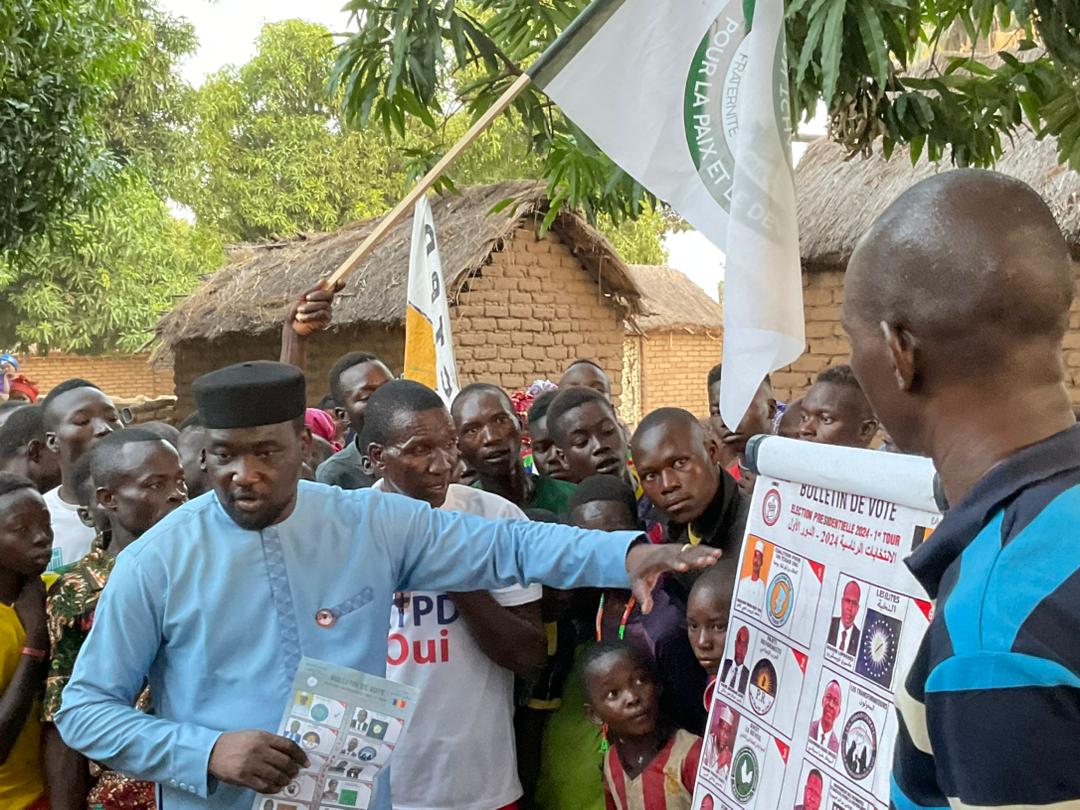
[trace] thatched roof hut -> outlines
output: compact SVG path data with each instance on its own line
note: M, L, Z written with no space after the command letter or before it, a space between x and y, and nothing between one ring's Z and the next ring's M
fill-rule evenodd
M624 347L624 403L621 413L628 422L636 422L647 413L659 407L681 407L700 415L708 414L706 378L711 367L720 361L723 330L723 308L682 272L668 267L635 265L630 267L633 278L643 293L641 304L643 312L627 320L627 337Z
M369 219L328 234L300 234L291 239L239 246L231 251L229 264L212 276L176 308L162 318L156 331L165 349L187 339L212 339L231 332L254 333L279 329L284 306L338 267L378 224L378 219ZM542 220L548 206L544 185L529 181L511 181L441 196L432 205L446 284L454 300L469 280L522 224ZM397 225L349 279L347 290L335 302L334 321L339 326L360 324L397 325L404 319L412 225L411 215ZM602 235L577 214L566 212L559 215L551 228L612 295L636 312L640 293L626 265ZM491 210L506 199L515 201L497 214Z
M804 268L810 271L845 268L857 240L893 200L913 184L934 174L954 169L950 162L931 163L923 155L914 167L908 151L898 149L888 161L877 151L868 159L848 159L842 146L823 138L811 145L798 165L796 172L801 254ZM1054 141L1048 138L1039 142L1029 130L1018 135L994 168L998 171L1015 177L1031 185L1049 204L1070 243L1075 258L1080 259L1080 174L1059 164Z
M632 331L651 333L674 331L684 331L689 333L720 332L723 327L723 307L685 274L671 267L648 265L631 265L630 269L633 279L642 292L641 306L642 313L632 318L628 325Z
M801 396L823 368L848 361L851 348L840 322L844 275L853 247L879 214L908 187L929 176L954 169L947 160L932 164L923 156L913 167L908 150L899 148L888 161L877 150L869 159L847 159L844 149L826 139L811 144L796 170L801 255L804 273L804 292L808 352L789 368L773 375L774 389L782 400ZM1080 261L1080 174L1058 163L1055 143L1050 139L1039 141L1026 130L1018 134L994 169L1020 179L1032 186L1047 201L1068 240L1074 259ZM1080 347L1080 335L1070 335L1066 342L1066 360L1069 365L1069 386L1074 399L1080 402ZM1071 329L1080 334L1080 296L1071 317Z
M472 188L431 202L449 298L460 377L465 382L485 380L516 388L540 376L558 376L568 358L587 355L604 365L618 385L621 369L621 346L625 319L639 314L641 293L627 265L600 233L575 212L560 212L547 234L540 236L539 225L549 208L544 186L527 180ZM373 219L327 234L302 234L290 239L237 247L226 265L159 321L160 352L173 354L180 413L189 405L187 388L195 375L218 366L247 359L276 358L282 318L286 305L333 271L376 226ZM395 370L401 369L412 217L397 225L349 279L346 289L334 302L334 327L313 339L308 354L309 393L315 400L325 389L325 373L340 354L356 348L380 353Z

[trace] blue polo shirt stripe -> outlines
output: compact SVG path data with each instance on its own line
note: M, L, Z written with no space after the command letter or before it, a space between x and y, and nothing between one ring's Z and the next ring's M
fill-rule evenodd
M1012 808L1026 806L1080 808L1080 606L1080 424L1018 452L995 467L946 516L932 537L906 561L914 574L937 601L937 611L906 679L906 694L896 696L899 721L891 786L892 806L900 810L931 808ZM918 746L908 729L917 729Z
M909 798L903 791L897 783L894 776L891 780L891 806L899 810L949 810L948 805L926 805L917 803Z
M978 655L948 659L933 670L926 683L926 693L998 689L1009 689L1021 687L1050 687L1065 686L1080 689L1080 677L1058 663L1033 656L1009 653L986 653Z
M980 630L987 583L986 573L990 570L1001 551L1001 527L1004 513L999 513L975 538L959 560L960 575L944 606L944 621L952 646L952 654L961 656L976 652L981 646Z
M1080 525L1080 487L1073 487L1057 497L1024 529L1009 542L1002 551L988 586L987 605L988 609L983 628L983 644L993 649L1012 649L1021 627L1042 601L1059 589L1068 577L1080 567L1080 538L1070 539Z

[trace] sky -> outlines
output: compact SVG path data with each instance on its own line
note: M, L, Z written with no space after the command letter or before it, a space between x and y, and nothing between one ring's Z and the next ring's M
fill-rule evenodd
M256 40L264 24L298 17L308 21L322 23L335 33L349 30L349 15L341 10L345 0L196 0L159 0L160 6L176 15L185 17L194 24L200 45L198 52L183 65L183 75L194 86L200 86L206 76L229 64L242 65L254 55ZM669 255L669 265L685 273L714 299L718 299L723 273L724 254L697 231L670 233L664 241ZM796 144L796 156L800 157L805 148L804 144Z

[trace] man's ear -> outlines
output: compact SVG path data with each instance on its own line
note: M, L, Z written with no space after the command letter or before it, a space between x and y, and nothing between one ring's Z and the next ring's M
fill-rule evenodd
M914 381L918 371L916 354L918 346L916 338L905 328L901 326L882 321L880 325L887 347L894 376L899 390L905 392L910 392L914 385Z
M199 460L199 467L202 472L207 472L207 452L205 448L200 449L198 458Z
M302 458L306 458L310 452L312 443L312 434L310 428L305 426L299 437L300 441Z
M32 439L27 445L27 450L26 452L28 460L32 463L40 463L43 452L49 452L46 446L46 443L39 439Z
M108 511L116 511L117 507L115 495L111 490L106 487L98 487L95 491L95 496L98 504Z
M58 454L59 452L57 434L54 432L46 432L46 448L51 452Z
M719 444L710 428L705 434L704 445L710 461L713 464L718 466L722 463L722 458Z
M367 447L366 452L362 450L363 456L367 458L371 466L373 472L377 473L381 476L385 474L385 466L384 457L385 447L379 443L371 442Z
M859 434L860 439L867 447L872 442L879 429L880 424L876 417L865 420L861 423Z

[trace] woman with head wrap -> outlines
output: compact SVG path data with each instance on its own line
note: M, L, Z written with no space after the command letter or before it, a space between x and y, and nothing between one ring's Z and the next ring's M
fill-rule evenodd
M337 428L332 417L323 410L318 408L307 408L305 414L305 423L312 434L325 440L332 446L335 453L343 447L337 439Z
M22 400L30 404L36 404L39 392L37 385L23 374L18 374L8 381L8 398L11 400Z

